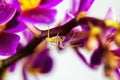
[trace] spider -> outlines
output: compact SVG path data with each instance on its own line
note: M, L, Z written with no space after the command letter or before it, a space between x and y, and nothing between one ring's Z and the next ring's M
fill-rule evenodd
M56 47L58 51L58 46L63 49L64 48L71 46L72 47L76 47L81 45L64 45L63 43L64 39L61 37L59 37L59 31L56 36L57 37L50 37L50 33L49 35L50 31L48 26L48 38L47 36L46 41L50 43L55 46L56 46ZM70 42L71 39L72 41L73 36L74 38L75 33L75 31L73 35L68 42Z
M48 29L48 35L46 39L46 41L57 47L58 45L58 43L60 43L60 47L63 48L63 44L62 43L63 39L58 36L59 35L59 31L56 36L57 37L52 37L51 39L49 32L50 34L49 26Z

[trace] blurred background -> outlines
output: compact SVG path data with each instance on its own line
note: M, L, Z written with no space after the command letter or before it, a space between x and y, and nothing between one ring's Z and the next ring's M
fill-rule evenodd
M75 53L72 49L73 48L68 47L63 51L59 52L57 51L55 46L49 45L47 46L50 48L50 52L52 57L54 60L54 65L52 71L48 74L39 74L35 76L31 76L33 75L28 73L29 80L60 80L110 80L106 78L105 77L103 71L103 65L100 66L97 70L93 70L87 67ZM115 13L117 20L120 20L120 4L119 6L120 0L95 0L95 1L90 9L88 13L89 16L92 16L97 18L104 19L106 13L109 7L112 7L115 11ZM7 75L5 79L6 80L23 80L22 75L21 68L23 64L22 65L22 61L19 61L17 65L20 65L18 66L17 66L14 73L5 74ZM56 21L62 18L60 17L63 16L65 12L64 9L69 9L71 5L71 0L63 0L63 2L57 7L59 10L59 14L57 16ZM86 49L81 49L81 50L84 54L87 60L89 61L90 57L90 53L85 50Z

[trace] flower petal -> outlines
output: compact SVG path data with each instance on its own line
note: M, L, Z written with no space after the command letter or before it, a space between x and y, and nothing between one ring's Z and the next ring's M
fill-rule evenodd
M95 0L73 0L73 10L72 8L71 13L75 15L79 13L80 12L84 12L88 11L88 10L94 1Z
M5 3L1 2L0 5L0 25L7 23L8 21L12 19L15 14L16 10L13 6L14 5L12 5Z
M42 73L46 73L50 71L52 68L53 63L52 59L48 54L48 49L45 49L44 51L37 56L35 61L34 62L32 67L35 68L40 68L40 69Z
M24 80L28 80L27 75L27 71L25 66L23 66L22 71L23 78Z
M13 5L16 9L19 13L21 10L20 5L18 1L19 0L13 0Z
M115 55L120 57L120 48L118 48L116 49L110 51Z
M93 64L94 67L100 65L104 54L103 50L104 51L102 47L99 45L99 46L92 54L90 62L92 66Z
M115 71L117 75L119 80L120 80L120 72L119 68L116 68Z
M40 4L39 8L50 8L55 6L64 0L42 0L42 2Z
M92 69L96 69L97 68L93 67L93 65L88 63L86 58L85 57L78 49L79 48L73 48L78 56L88 67Z
M27 42L29 42L34 36L29 30L25 30L24 32L23 30L23 34Z
M20 32L21 31L27 28L25 24L22 22L21 22L17 19L20 14L19 12L16 12L15 16L6 24L6 28L5 32L12 33Z
M16 67L16 63L12 63L14 64L10 65L9 71L11 72L15 72L14 71Z
M20 38L18 35L10 33L0 33L0 55L5 56L11 55L15 53L17 45L18 45Z
M37 71L43 73L47 73L51 70L53 65L53 61L51 57L50 57L48 53L49 51L50 50L46 48L46 49L42 51L42 52L35 56L33 61L32 64L32 71L36 70L37 68Z
M78 11L81 12L82 11L86 11L84 12L88 11L88 10L94 1L95 0L81 0Z
M114 9L111 7L110 7L107 12L105 16L105 19L108 20L115 20L116 21L117 20L116 17Z
M37 23L47 23L48 24L54 21L55 19L56 10L54 9L44 9L36 8L31 10L30 10L23 13L22 13L20 17L19 16L20 21L34 23L32 24Z

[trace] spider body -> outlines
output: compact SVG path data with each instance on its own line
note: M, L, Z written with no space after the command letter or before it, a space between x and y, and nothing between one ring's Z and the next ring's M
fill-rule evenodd
M48 30L48 38L47 36L46 41L57 47L58 47L59 42L60 44L61 49L63 45L62 43L63 39L58 36L59 32L56 37L50 37L49 34L50 36L49 32L49 28Z
M63 40L64 39L60 38L58 36L53 38L48 37L46 38L47 42L51 43L52 44L57 46L60 41L60 44Z

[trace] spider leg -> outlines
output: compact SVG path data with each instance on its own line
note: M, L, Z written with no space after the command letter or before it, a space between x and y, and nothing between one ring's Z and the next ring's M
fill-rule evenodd
M66 46L63 45L62 41L58 42L60 43L60 48L62 48L62 49L66 47Z
M59 31L57 34L56 41L56 48L58 53L60 53L59 50L58 46L59 46L60 39L58 35L59 35Z
M58 48L58 44L57 42L56 48L58 53L60 53Z
M60 47L63 48L71 46L72 45L64 46L62 42L64 40L61 40L60 43ZM75 34L75 31L72 36L68 42L66 43L68 43L74 38Z

